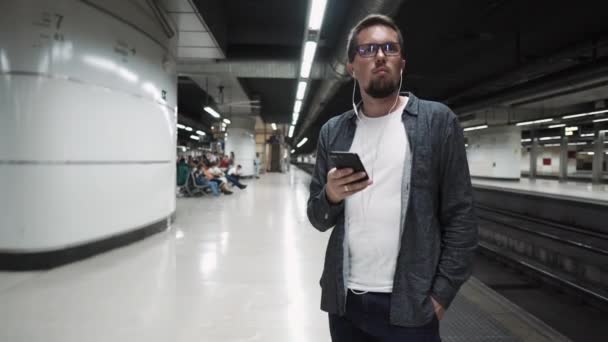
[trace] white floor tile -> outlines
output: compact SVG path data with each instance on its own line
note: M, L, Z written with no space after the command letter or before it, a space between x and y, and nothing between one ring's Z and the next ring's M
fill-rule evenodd
M126 247L89 259L46 272L0 273L0 341L62 341L204 341L329 342L326 314L319 310L320 296L319 280L328 235L315 231L306 218L309 176L300 171L293 170L286 174L267 174L259 180L250 180L248 188L230 196L178 199L177 219L171 230Z

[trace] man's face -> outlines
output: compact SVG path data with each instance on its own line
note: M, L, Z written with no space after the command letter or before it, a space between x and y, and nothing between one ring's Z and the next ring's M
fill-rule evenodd
M367 94L375 98L383 98L391 95L398 89L401 75L401 70L405 65L405 60L403 60L401 54L394 56L387 56L383 50L379 49L374 57L362 57L357 53L352 63L349 63L348 68L354 73L355 77ZM381 25L375 25L367 28L359 32L356 43L360 46L366 44L398 43L398 33L389 27Z

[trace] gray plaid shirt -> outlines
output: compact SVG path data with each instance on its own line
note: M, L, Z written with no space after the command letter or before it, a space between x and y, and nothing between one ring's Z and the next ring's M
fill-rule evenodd
M454 113L446 106L437 102L421 100L410 93L406 93L409 99L402 116L411 151L406 157L401 190L402 194L401 213L402 234L391 300L390 320L392 324L403 326L420 326L430 321L435 314L430 295L447 309L462 284L471 275L472 261L477 243L477 224L473 209L472 190L462 130ZM329 120L321 129L318 142L316 165L310 186L307 214L312 225L322 232L334 227L327 248L323 272L320 282L322 288L321 309L330 313L343 315L345 311L347 289L345 280L348 274L349 254L344 221L344 203L333 205L328 202L325 193L326 178L329 170L334 167L328 157L329 151L349 151L356 129L356 115L352 110Z

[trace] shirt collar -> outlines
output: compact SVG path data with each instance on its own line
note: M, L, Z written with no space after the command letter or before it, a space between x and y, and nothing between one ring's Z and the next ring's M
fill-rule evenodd
M406 113L411 115L416 116L418 115L419 99L411 92L406 92L408 91L404 92L400 92L401 97L402 96L406 96L408 97L408 101L405 108L404 109L404 114ZM352 119L350 120L356 119L356 116L354 110L352 110L347 113L348 119Z

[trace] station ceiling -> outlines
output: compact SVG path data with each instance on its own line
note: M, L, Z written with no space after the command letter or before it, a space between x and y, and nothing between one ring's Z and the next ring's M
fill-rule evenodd
M390 13L404 34L407 65L404 75L404 88L422 98L443 101L457 112L468 113L486 106L501 105L510 94L528 95L538 90L538 85L549 84L556 87L565 87L573 75L586 72L591 77L608 76L608 22L605 18L605 5L602 1L508 0L405 0L401 1L374 1L392 3L383 7L392 9ZM222 62L234 62L240 65L261 61L281 63L292 62L299 66L307 22L308 0L230 0L193 0L226 57ZM237 76L240 84L249 98L260 100L259 114L265 122L290 123L297 84L297 78L273 77L241 77ZM321 64L330 63L338 50L345 48L347 25L353 17L362 18L361 10L369 0L328 0L315 61ZM293 139L307 137L312 141L297 152L313 152L320 127L330 118L349 109L352 81L343 81L331 100L324 104L310 125L301 124L315 109L310 103L325 80L320 77L311 83ZM182 78L179 84L179 107L186 110L200 108L200 97L195 96L196 85ZM563 104L551 97L518 104L511 98L511 106L521 105L528 109L576 105L576 96ZM604 83L598 84L579 101L589 102L608 98Z

